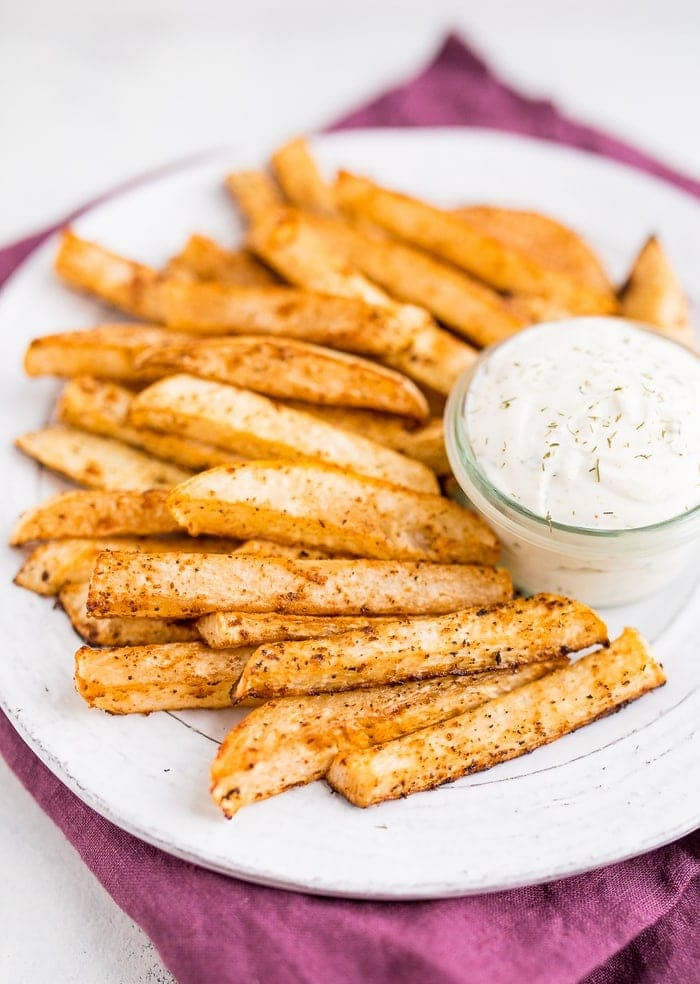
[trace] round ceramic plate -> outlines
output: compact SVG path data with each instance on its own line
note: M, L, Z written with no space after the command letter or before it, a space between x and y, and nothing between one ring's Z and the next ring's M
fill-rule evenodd
M613 633L626 623L645 631L668 672L669 684L622 711L534 753L434 791L365 810L355 809L320 781L246 809L226 823L208 797L208 768L220 741L240 712L189 712L115 718L87 707L72 688L73 653L78 641L62 612L49 601L11 585L20 554L2 549L3 655L0 664L0 698L14 725L49 768L94 809L133 834L173 854L224 873L280 887L362 898L428 898L485 892L547 880L617 861L676 838L700 823L700 783L692 781L700 753L700 663L697 658L698 605L692 577L686 573L670 591L633 609L606 613ZM539 209L573 224L600 250L614 276L619 279L645 235L659 231L686 284L693 285L700 248L700 207L688 197L649 177L583 153L489 132L435 131L360 131L320 138L315 145L324 167L345 166L440 203L488 202ZM21 361L26 342L38 334L90 325L106 315L99 305L63 289L51 273L54 240L32 255L0 295L1 388L5 478L0 490L6 533L17 514L62 488L58 481L10 448L14 435L46 423L58 386L52 382L23 379ZM234 244L240 232L220 182L227 169L257 164L262 155L231 151L139 185L88 211L75 225L80 234L156 266L178 249L195 230Z

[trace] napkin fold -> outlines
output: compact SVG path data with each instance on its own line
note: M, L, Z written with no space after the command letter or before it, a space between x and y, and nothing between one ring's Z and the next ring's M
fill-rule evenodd
M70 792L25 745L6 717L0 714L0 750L23 784L56 823L118 905L148 932L166 965L181 984L260 981L281 984L346 984L350 981L459 984L509 984L526 980L532 984L692 982L700 979L700 832L648 854L598 871L548 884L488 895L430 902L365 902L320 898L248 884L197 868L136 839L105 820ZM528 98L508 87L456 35L449 36L430 65L414 79L341 119L332 129L363 126L480 125L535 136L600 153L656 175L700 197L700 184L611 137L566 118L549 102ZM53 226L0 251L0 284L54 230Z

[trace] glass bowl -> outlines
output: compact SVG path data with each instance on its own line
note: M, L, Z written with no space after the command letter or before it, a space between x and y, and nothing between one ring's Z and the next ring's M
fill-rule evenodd
M482 470L473 451L463 412L472 380L480 367L496 348L508 343L508 339L484 351L475 362L455 383L445 409L445 441L450 464L467 504L483 516L500 539L502 546L501 564L509 570L517 588L527 594L542 590L572 596L590 605L601 607L627 604L658 592L677 578L696 556L700 529L700 505L683 514L652 525L634 528L596 530L555 522L530 511L495 487Z

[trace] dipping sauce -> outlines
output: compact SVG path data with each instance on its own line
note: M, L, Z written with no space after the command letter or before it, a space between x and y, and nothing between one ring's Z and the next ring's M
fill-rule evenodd
M622 530L649 526L691 511L700 500L700 360L690 351L660 335L620 319L591 317L537 326L513 336L487 356L473 375L461 410L476 463L495 488L521 506L545 520L591 530Z
M484 353L456 382L445 410L445 438L449 460L464 497L494 529L502 544L501 563L509 569L517 587L526 593L545 591L569 595L595 606L622 605L662 591L676 581L695 560L700 539L700 362L692 351L634 323L614 318L576 318L527 328Z

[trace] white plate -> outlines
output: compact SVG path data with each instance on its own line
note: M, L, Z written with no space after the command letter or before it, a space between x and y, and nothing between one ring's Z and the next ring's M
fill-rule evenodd
M13 723L42 760L85 802L121 827L168 852L213 869L253 881L318 893L369 898L433 898L496 890L560 877L641 853L684 834L700 822L699 744L696 729L700 714L697 595L687 577L663 597L630 611L608 613L613 632L630 621L644 629L668 670L669 684L619 713L521 759L434 791L364 811L352 807L319 782L246 809L226 823L208 798L208 768L219 741L239 712L195 712L119 718L88 709L72 689L72 656L77 641L64 615L45 600L9 584L20 560L16 551L2 550L3 654L0 663L0 697ZM325 166L344 165L447 204L486 201L543 209L585 231L619 278L646 233L660 230L685 282L692 285L700 249L700 210L696 202L656 180L584 153L489 132L435 131L360 131L320 138L316 145ZM58 481L8 448L14 434L45 423L57 384L23 379L20 360L27 341L37 334L89 325L104 314L98 305L58 286L50 271L55 242L48 242L16 273L0 298L2 428L7 455L1 495L6 532L16 514L60 488ZM91 210L76 223L79 232L144 261L162 263L194 229L233 243L238 235L234 213L220 186L227 168L254 164L260 155L232 152L149 182Z

